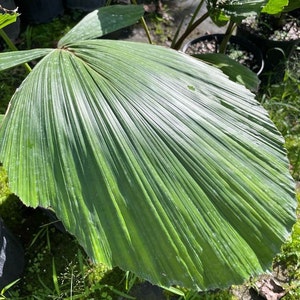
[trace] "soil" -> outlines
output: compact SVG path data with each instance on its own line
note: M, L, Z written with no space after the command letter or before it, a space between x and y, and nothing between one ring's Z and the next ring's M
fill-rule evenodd
M290 15L285 15L281 17L277 17L270 15L263 15L263 13L259 19L253 18L255 17L245 19L242 23L241 26L243 29L248 30L251 34L255 34L261 37L269 39L275 41L283 41L300 40L300 18Z

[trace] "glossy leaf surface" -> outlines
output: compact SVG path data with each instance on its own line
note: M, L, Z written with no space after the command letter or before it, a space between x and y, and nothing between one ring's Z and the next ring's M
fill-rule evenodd
M248 68L242 65L236 61L232 59L227 55L219 53L210 53L206 54L193 55L197 58L212 64L221 69L223 73L227 75L230 79L243 85L252 91L257 91L259 87L259 80L257 75Z
M293 182L290 176L282 138L262 108L247 89L231 81L217 69L182 53L160 47L137 43L102 40L90 40L70 44L62 49L53 50L36 66L15 94L0 130L0 158L8 172L10 188L28 205L53 208L68 230L75 235L92 258L111 266L117 265L157 284L167 286L177 284L196 289L214 288L241 282L250 275L264 271L270 266L273 257L288 234L294 221L295 205L293 194Z
M1 71L14 67L23 63L44 57L47 54L54 50L55 49L33 49L31 50L27 50L11 52L6 52L0 53L0 71Z

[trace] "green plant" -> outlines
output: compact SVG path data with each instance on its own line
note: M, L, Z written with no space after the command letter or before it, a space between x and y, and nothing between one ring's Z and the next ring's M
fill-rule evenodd
M171 300L174 299L174 295L176 295L176 299L181 300L238 300L231 292L229 289L219 290L214 290L199 292L192 290L185 289L180 287L172 287L164 290L164 293L167 300Z
M275 19L269 21L273 22L272 21L276 23L278 27L280 21L282 24L284 18L287 17L289 12L296 10L300 8L300 1L298 0L293 1L289 0L269 0L269 1L265 7L261 10L262 15L267 14L271 16L275 17ZM273 25L271 22L269 25Z
M22 299L89 299L93 298L102 300L107 299L115 299L116 295L120 295L125 299L133 299L127 293L125 288L122 289L123 285L111 279L106 281L109 271L106 266L99 264L92 264L88 259L74 239L67 234L59 232L51 225L44 224L36 234L27 249L27 255L26 253L28 267L26 268L21 280L12 286L8 286L5 290L7 299L11 299L15 300Z
M192 17L183 34L179 35L181 29L180 25L177 31L172 42L171 47L175 49L180 49L180 48L187 37L203 22L209 17L217 26L227 26L225 33L221 41L218 41L218 53L199 54L193 55L199 59L215 64L218 66L226 66L221 70L232 79L245 85L252 90L257 91L259 85L259 81L256 74L252 74L248 67L244 69L239 68L240 75L237 78L232 75L232 70L237 73L237 67L233 59L224 59L224 55L226 52L229 41L235 29L247 18L255 18L263 11L265 15L278 14L284 11L284 9L291 9L291 7L288 0L263 0L252 2L254 1L242 0L237 1L227 0L223 1L213 0L203 0L199 2L198 6L195 10ZM205 3L207 10L199 18L198 15L200 10ZM265 69L269 68L269 64L265 64ZM244 51L242 53L244 57Z
M227 23L227 28L218 48L218 53L213 53L197 54L192 56L213 64L218 67L228 76L235 81L243 84L252 91L257 91L260 82L256 74L252 72L249 68L236 63L237 59L232 57L230 58L225 54L230 39L234 31L239 23L248 16L254 16L260 13L260 11L270 3L266 0L254 1L256 2L245 0L236 1L228 0L224 1L212 0L201 0L195 10L190 20L183 33L180 35L181 28L184 23L183 19L176 32L172 41L171 48L179 50L186 39L192 32L208 18L209 18L218 26L225 26ZM199 13L204 5L206 5L206 11L199 17ZM277 10L282 9L282 6L278 6Z
M261 0L253 2L254 1L244 0L235 1L229 0L222 1L216 0L201 0L196 8L190 21L183 34L179 36L179 28L172 42L171 48L179 49L184 41L191 33L198 26L209 17L219 26L223 26L227 24L227 29L222 43L220 47L220 53L225 53L227 43L235 28L242 20L248 16L253 16L259 14L262 10L266 13L278 13L283 10L289 1L287 0ZM198 16L200 10L206 3L207 11L199 17Z
M58 18L54 19L51 23L27 26L25 30L21 33L18 45L17 44L18 49L27 50L25 49L54 47L59 39L61 37L70 30L70 28L76 24L82 17L84 13L75 11ZM0 113L4 114L8 105L11 96L26 77L28 73L21 65L0 73L0 88L1 92L0 97ZM38 61L34 61L32 65L36 64Z
M238 29L238 34L242 35L257 45L261 50L264 57L264 72L261 78L264 83L265 77L270 78L268 73L274 73L272 80L274 82L280 82L282 81L287 62L294 51L300 39L300 24L297 16L297 11L300 7L300 1L286 1L274 0L262 10L260 14L253 16L244 20ZM280 8L274 9L276 2ZM282 9L279 4L286 5Z
M5 8L0 5L0 29L1 29L14 22L16 22L16 20L19 14L18 15L17 10L9 10Z
M126 7L105 7L88 15L59 41L56 49L38 49L0 54L0 71L33 59L42 58L14 95L0 127L0 158L8 174L10 189L28 205L51 207L67 228L83 246L91 258L110 267L117 265L161 286L181 285L197 291L241 282L250 275L263 272L270 267L272 259L289 233L295 220L294 186L290 175L282 138L265 111L246 88L231 81L215 68L176 51L146 44L96 39L105 34L135 22L143 15L143 7L134 5Z
M8 299L5 295L6 295L7 291L8 291L21 279L18 279L14 281L9 284L2 289L0 293L0 298L1 300Z
M1 92L0 101L0 114L4 114L6 110L11 97L15 91L26 77L27 73L28 74L26 70L22 66L18 66L10 70L1 72L0 75L0 88Z
M25 31L21 35L21 39L24 40L24 44L19 45L19 49L24 49L22 50L28 49L44 47L44 48L51 47L55 47L59 39L63 36L74 26L81 20L84 15L77 12L73 12L69 14L66 14L60 18L56 18L50 23L35 25L31 25L27 26Z
M284 272L285 276L288 280L284 287L286 288L287 294L285 297L285 299L291 300L299 298L300 294L300 274L299 270L300 260L300 229L299 210L299 206L297 211L298 217L298 222L294 225L292 234L290 238L285 242L280 253L275 257L274 262L276 272L280 273ZM300 191L299 189L297 194L298 202L300 204Z
M263 106L268 110L278 129L283 135L285 139L285 147L287 147L289 159L291 163L291 172L295 180L300 180L300 141L299 137L300 133L300 126L299 121L300 115L300 111L299 107L300 99L298 91L300 86L299 74L299 70L293 68L298 65L299 55L299 51L296 51L290 62L288 67L285 72L283 79L280 83L273 84L272 82L267 82L262 88L260 94L260 100ZM274 74L270 74L272 79L273 75Z

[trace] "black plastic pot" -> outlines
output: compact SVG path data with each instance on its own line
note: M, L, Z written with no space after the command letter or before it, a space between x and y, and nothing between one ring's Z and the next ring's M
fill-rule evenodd
M99 8L100 7L105 5L106 4L106 0L65 0L64 3L65 7L66 7L70 9L76 9L84 11L91 11Z
M63 4L62 0L50 0L52 1L46 0L16 0L16 2L19 7L19 11L21 14L21 20L26 23L33 24L37 24L46 23L52 21L56 17L63 14L64 10Z
M13 42L18 38L20 31L20 20L21 19L17 18L17 21L5 27L4 30L7 35ZM0 5L4 8L11 10L14 10L16 7L15 1L13 0L0 0Z
M262 71L264 67L264 63L263 56L259 48L258 48L252 43L241 37L235 36L231 36L229 40L229 44L234 44L239 46L239 49L246 51L252 54L253 55L253 59L255 63L255 67L252 69L253 68L250 69L258 75L262 72ZM217 45L220 45L224 37L224 34L215 34L211 35L205 35L193 40L186 44L183 48L183 52L187 52L189 48L196 44L200 42L209 41L215 41ZM218 51L218 46L215 50L215 53L219 52ZM193 53L196 54L198 53Z
M265 60L265 66L263 72L280 72L284 71L285 67L285 63L289 58L300 42L300 39L294 40L284 41L280 41L270 40L249 31L243 26L238 26L237 35L246 38L253 43L258 47L259 47L263 54L264 62Z
M0 290L1 290L10 283L14 281L19 278L23 271L24 265L24 252L22 247L20 243L16 238L5 226L1 218L0 219Z

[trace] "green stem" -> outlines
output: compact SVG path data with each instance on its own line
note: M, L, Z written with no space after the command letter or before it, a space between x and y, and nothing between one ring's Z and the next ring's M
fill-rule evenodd
M220 45L219 53L225 54L226 49L230 38L233 32L233 31L236 27L236 23L231 20L230 21L227 28L222 41Z
M184 19L183 17L182 19L176 30L176 31L172 40L171 46L169 47L174 48L174 46L176 43L180 32L183 25Z
M184 32L175 44L175 45L172 46L173 49L179 50L182 45L182 44L184 41L193 30L198 26L205 20L209 17L209 12L207 12L203 15L192 24L186 28L185 32Z
M149 29L144 18L145 17L141 17L141 22L144 29L149 43L152 44L153 44L150 33ZM132 0L132 3L136 5L137 5L137 1L136 0Z
M201 0L193 14L191 19L188 25L188 27L192 25L198 14L204 2L204 0Z
M150 44L153 44L150 33L149 29L143 16L141 19L142 25L146 33L148 41Z
M16 47L7 35L3 29L0 29L0 35L4 40L6 44L7 44L10 50L14 51L18 51L18 49ZM24 65L25 69L29 72L31 72L32 69L31 68L28 64L29 63L24 63Z
M203 4L204 0L201 0L199 4L194 12L190 21L187 27L188 28L192 25L200 10ZM172 41L171 48L175 48L174 47L177 41L178 36L183 24L184 20L184 18L183 17L175 33L174 37Z

